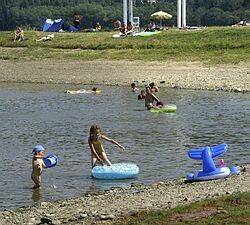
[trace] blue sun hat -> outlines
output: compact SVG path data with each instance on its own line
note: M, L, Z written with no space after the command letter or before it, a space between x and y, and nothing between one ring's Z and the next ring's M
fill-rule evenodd
M35 146L32 152L33 153L35 153L41 151L45 151L44 147L40 145L36 145L38 146Z

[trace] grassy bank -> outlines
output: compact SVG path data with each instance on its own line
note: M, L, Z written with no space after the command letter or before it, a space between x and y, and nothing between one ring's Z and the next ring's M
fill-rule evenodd
M218 225L225 224L229 225L238 224L250 224L250 191L245 193L240 193L216 199L212 199L194 203L183 206L178 207L168 210L164 210L153 212L142 212L120 219L113 223L113 225L162 225L166 224L173 225L190 224L190 225L194 224L205 225L209 224Z
M219 27L198 31L178 31L174 29L163 31L159 34L148 37L132 37L113 39L112 36L115 32L99 32L55 33L55 40L44 42L37 42L36 40L49 33L34 31L25 31L26 41L22 42L13 41L13 31L5 32L0 32L0 47L3 47L0 53L0 58L5 60L22 59L32 60L37 59L44 59L48 58L72 60L93 60L97 59L116 60L132 60L155 61L166 61L170 60L177 61L200 61L211 64L237 64L241 62L248 62L250 51L250 27Z

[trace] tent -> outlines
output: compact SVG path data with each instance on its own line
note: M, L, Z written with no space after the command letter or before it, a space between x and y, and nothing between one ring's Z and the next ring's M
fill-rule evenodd
M59 19L53 20L45 18L43 20L43 24L42 26L43 32L59 32L62 28L64 24L64 19Z

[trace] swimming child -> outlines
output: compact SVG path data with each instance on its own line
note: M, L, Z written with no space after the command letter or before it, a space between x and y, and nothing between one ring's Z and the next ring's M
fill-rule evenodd
M116 145L122 149L124 150L125 148L120 144L116 141L102 134L101 133L100 127L96 125L92 125L90 129L90 135L88 141L91 151L92 164L92 168L98 164L99 163L103 165L103 161L107 163L107 165L111 166L112 164L108 158L105 152L102 144L103 140L109 141L110 142Z
M135 83L131 83L131 87L133 92L139 91L139 89L137 88Z
M93 94L100 93L100 90L95 87L91 88L93 89L87 90L83 89L77 90L65 90L64 93L71 94L86 94L91 93Z
M97 89L98 88L94 87L90 90L90 93L97 93Z
M146 99L145 98L145 94L146 96L145 90L141 90L141 92L138 96L138 100Z
M31 177L35 184L33 187L35 190L35 188L39 188L41 185L41 175L44 167L45 169L46 167L43 160L44 156L44 150L43 146L39 145L35 146L35 147L32 152L34 155L32 161L32 172Z

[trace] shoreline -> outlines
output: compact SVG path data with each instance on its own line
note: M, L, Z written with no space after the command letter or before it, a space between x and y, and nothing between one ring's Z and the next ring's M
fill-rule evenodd
M130 86L131 83L136 82L138 86L143 87L151 82L155 82L159 87L188 89L197 90L205 90L228 91L245 93L250 91L250 64L239 65L213 66L205 66L201 63L197 62L152 62L130 61L104 61L100 60L90 61L62 61L58 60L24 61L13 61L1 60L1 66L0 83L30 83L53 84L74 84L95 85Z
M0 211L0 224L10 225L27 224L39 224L43 218L51 220L55 224L65 224L69 225L86 224L101 224L105 223L109 224L111 220L132 214L139 211L146 210L154 210L172 208L178 206L205 199L214 198L226 195L230 195L237 192L250 192L250 165L247 165L240 169L243 171L240 175L233 175L228 178L201 182L186 183L180 180L172 180L162 181L151 185L135 184L131 184L131 187L127 188L116 187L109 190L99 192L99 193L86 194L82 197L52 202L42 202L34 206L19 208L15 210L8 210Z

